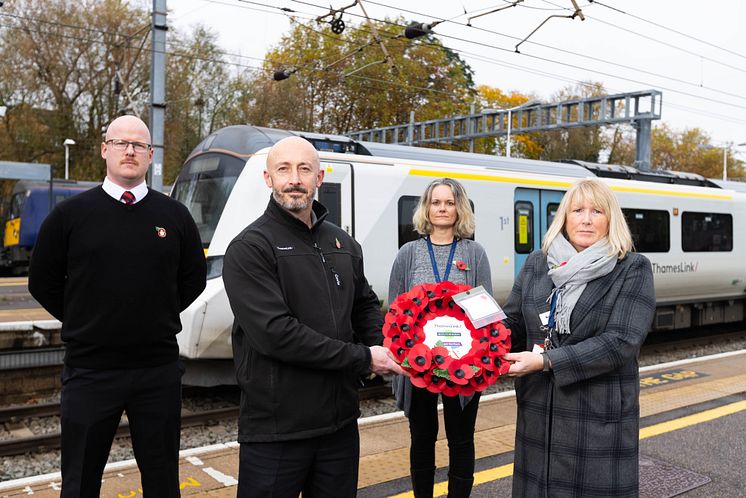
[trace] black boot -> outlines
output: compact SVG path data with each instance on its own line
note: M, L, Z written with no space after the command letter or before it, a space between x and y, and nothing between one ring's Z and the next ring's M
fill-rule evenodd
M414 496L417 498L433 498L434 478L435 468L418 470L412 469L410 470Z
M449 474L448 485L448 498L467 498L470 496L474 479L473 476L467 479L455 476Z

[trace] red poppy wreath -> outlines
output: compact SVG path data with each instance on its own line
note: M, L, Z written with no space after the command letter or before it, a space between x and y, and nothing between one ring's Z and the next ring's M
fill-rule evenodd
M436 393L442 392L445 396L468 395L482 391L495 382L500 375L507 373L510 365L501 358L511 349L510 330L498 321L477 329L451 296L472 288L467 285L459 285L446 281L441 283L419 285L400 295L391 304L383 325L384 344L394 355L403 368L411 374L410 380L414 386Z

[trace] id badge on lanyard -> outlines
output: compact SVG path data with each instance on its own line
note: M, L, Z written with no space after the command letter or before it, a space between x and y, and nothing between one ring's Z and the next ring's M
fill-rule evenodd
M555 325L555 317L557 298L557 290L555 289L552 294L551 299L550 310L547 312L539 315L542 325L540 329L546 333L544 340L544 351L554 348L551 341L552 335Z

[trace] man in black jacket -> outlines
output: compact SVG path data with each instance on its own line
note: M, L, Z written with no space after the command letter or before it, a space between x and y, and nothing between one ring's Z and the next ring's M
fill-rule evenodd
M232 338L237 377L242 393L239 427L240 457L238 497L297 497L302 490L304 498L350 498L356 495L359 456L357 379L361 373L403 373L388 350L380 346L382 318L379 302L364 276L361 246L344 231L324 219L328 211L313 198L324 177L317 152L310 143L299 137L288 137L275 144L268 153L265 180L272 193L266 212L233 240L225 253L223 278L235 319Z
M107 170L103 185L72 197L54 208L41 226L30 264L29 291L61 323L66 352L62 377L61 417L62 431L62 498L99 497L102 473L123 411L127 412L135 457L140 468L144 497L179 497L178 456L180 437L181 377L184 369L179 360L176 335L181 329L179 315L202 291L206 284L206 267L198 230L185 205L147 187L144 179L153 155L148 127L135 116L121 116L110 124L100 150Z

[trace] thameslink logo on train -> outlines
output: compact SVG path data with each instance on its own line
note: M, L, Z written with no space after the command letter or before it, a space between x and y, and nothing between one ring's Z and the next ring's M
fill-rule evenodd
M682 262L678 264L674 265L663 265L653 262L652 263L652 268L653 272L657 274L680 273L690 273L697 272L699 264L699 262Z

